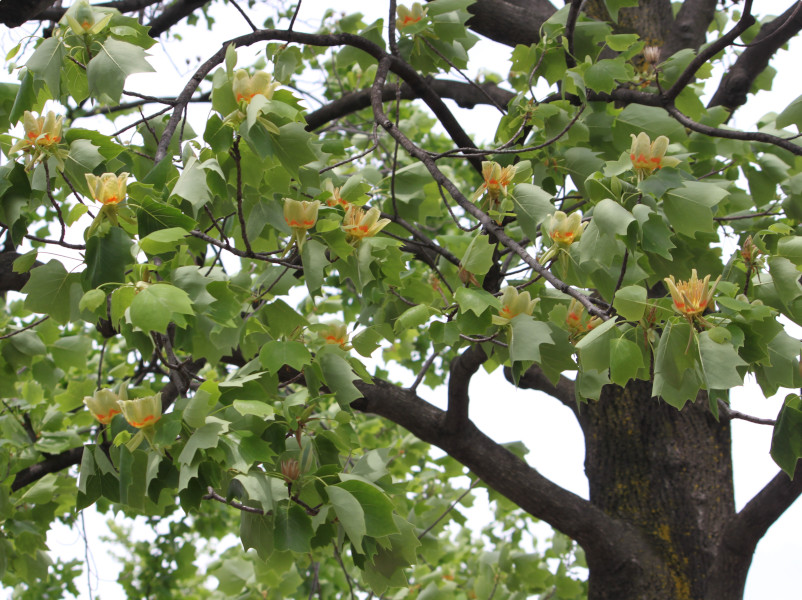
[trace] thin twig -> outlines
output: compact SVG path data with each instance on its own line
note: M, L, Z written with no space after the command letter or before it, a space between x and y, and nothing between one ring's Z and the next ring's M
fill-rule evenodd
M775 419L765 418L761 418L749 415L733 409L723 400L719 398L718 403L720 408L729 419L738 419L757 424L773 426L777 424Z
M234 500L229 501L225 498L217 493L215 491L211 486L207 486L207 494L201 498L205 500L213 500L233 507L244 512L247 512L255 514L263 515L265 514L263 510L253 507L248 506Z
M479 482L480 480L477 478L472 481L470 485L457 499L453 501L445 511L431 524L422 532L417 536L419 540L421 539L437 525L442 519L446 517L448 513L452 511L460 501L466 497Z
M229 0L229 3L233 5L235 8L242 16L250 27L251 27L252 31L257 31L258 29L245 12L234 0Z
M441 351L437 351L432 353L424 362L412 385L407 389L411 392L415 392L416 390L423 380L426 374L436 358L440 355Z
M64 242L66 234L66 225L59 205L53 195L50 177L50 173L47 158L42 163L46 178L46 193L52 205L56 212L59 223L60 223L61 231L59 242Z
M351 600L355 600L354 590L351 577L348 572L342 560L340 553L339 548L336 542L333 542L334 555L346 579L349 588Z
M236 166L237 185L236 192L237 212L243 240L246 250L247 256L252 256L253 252L247 235L246 226L243 209L242 171L241 164L241 155L239 149L239 136L235 136L232 148L230 152Z
M20 329L4 335L0 336L0 340L9 338L19 334L32 328L40 324L50 318L48 315L43 318L33 322L30 324Z
M96 389L98 390L102 389L102 372L105 352L108 342L108 338L104 339L104 340L100 350L98 369L97 374L97 378Z

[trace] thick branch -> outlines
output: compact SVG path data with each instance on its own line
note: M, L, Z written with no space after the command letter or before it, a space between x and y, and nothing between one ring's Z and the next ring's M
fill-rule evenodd
M571 380L561 375L557 385L554 385L545 374L540 366L535 364L528 368L519 380L517 386L523 389L530 389L543 392L553 397L572 410L576 412L577 404L575 392L575 383ZM509 367L504 367L504 376L513 384L512 373Z
M671 27L662 49L662 57L667 58L683 48L690 48L696 50L705 42L708 28L715 15L717 0L685 0L682 5Z
M209 0L176 0L148 24L151 28L149 32L150 36L156 38L196 10L209 2Z
M27 282L30 276L30 272L18 273L13 271L13 262L22 255L14 251L4 251L0 253L0 294L9 291L20 291Z
M94 4L92 5L100 7L113 8L117 10L121 13L135 12L141 10L159 2L163 0L118 0ZM38 19L43 20L59 21L63 16L67 9L60 7L55 7L42 11L37 17Z
M444 427L446 413L426 402L414 393L380 380L374 380L372 385L357 380L355 384L364 397L352 403L353 409L381 416L403 427L425 442L434 444L470 469L489 486L535 517L545 521L580 543L588 554L605 561L608 568L617 569L625 567L632 544L641 544L640 540L628 526L606 515L591 503L553 483L508 450L488 437L469 421L458 432L450 433Z
M802 469L802 460L796 466L798 476L792 481L781 471L731 520L722 536L715 561L711 569L708 590L704 600L723 600L742 597L747 573L757 544L769 528L802 493L802 477L798 474Z
M461 82L449 80L431 80L427 82L432 90L442 98L454 100L458 106L465 108L472 108L480 104L491 104L489 97L498 105L505 106L516 94L503 89L492 83L481 84L477 86ZM311 131L347 115L370 106L370 87L366 89L350 93L334 101L307 115L307 130ZM383 88L382 97L384 102L395 101L397 85L389 84ZM410 100L418 98L408 84L401 84L400 99Z
M763 72L776 52L802 29L802 6L797 1L781 16L763 26L758 34L739 57L733 66L728 69L711 101L708 106L722 106L734 110L746 103L748 91L759 74Z
M39 18L41 13L54 4L56 0L29 0L25 1L17 0L0 0L0 23L9 27L17 27L29 20Z
M448 432L453 433L460 431L469 421L469 387L471 379L483 363L487 360L487 356L481 345L473 344L464 353L454 358L451 362L448 385L448 409L445 420L444 427Z
M468 11L474 16L467 21L467 26L475 32L500 43L513 47L519 44L528 45L538 42L540 38L539 34L541 27L556 11L555 7L547 0L531 0L524 2L517 0L479 0L468 7Z

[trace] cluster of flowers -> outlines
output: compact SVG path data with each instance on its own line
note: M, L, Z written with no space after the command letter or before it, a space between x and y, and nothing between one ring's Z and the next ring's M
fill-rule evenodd
M99 389L91 396L84 397L83 402L92 414L101 424L108 425L116 414L122 414L128 423L135 428L142 429L150 427L160 420L162 415L161 393L128 401L126 388L122 386L120 396L109 389Z

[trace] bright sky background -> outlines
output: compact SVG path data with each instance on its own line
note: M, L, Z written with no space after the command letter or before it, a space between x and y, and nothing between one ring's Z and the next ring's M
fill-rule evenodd
M500 442L522 440L530 450L528 462L551 480L587 498L588 488L583 469L584 447L581 432L571 412L554 399L527 390L517 390L499 379L500 373L489 375L481 370L471 382L471 418L490 436ZM196 68L199 56L204 60L226 40L251 31L232 6L215 5L213 13L217 20L211 32L203 26L182 29L183 41L153 46L150 61L158 73L137 75L128 79L126 89L166 96L178 94ZM802 503L796 502L770 530L759 545L750 572L745 596L746 600L797 598L799 568L802 564ZM734 420L732 429L736 504L739 509L779 471L768 454L772 428ZM772 63L779 72L771 92L760 92L736 117L734 125L749 129L766 112L779 112L802 92L797 74L802 48L798 39ZM107 533L102 517L89 508L86 512L86 534L91 555L93 598L123 598L123 592L116 582L118 568L98 537ZM732 392L733 408L759 417L776 417L785 393L766 400L754 382ZM467 111L455 108L464 127L481 141L492 139L499 113L489 106ZM313 31L327 7L341 12L354 11L355 3L345 0L303 0L296 31ZM473 77L481 67L506 75L510 49L484 39L471 55L483 59L468 72ZM85 547L81 533L59 527L48 538L54 554L66 560L73 557L84 560ZM791 0L763 0L755 5L762 14L780 14L792 4ZM197 133L201 133L209 111L208 106L190 106L190 119ZM386 2L359 3L359 8L373 19L386 17ZM257 25L275 10L276 2L267 1L248 13ZM446 407L445 390L420 389L420 395L441 407ZM0 32L0 44L4 53L20 39L18 30ZM261 54L263 44L239 51L242 66ZM493 517L482 510L472 512L471 519L478 529ZM140 521L135 533L140 539L152 539L153 532ZM82 600L89 600L86 576L78 580ZM12 592L0 590L0 598L10 598ZM1 79L15 81L15 76L0 74ZM544 526L540 530L547 536L549 529Z

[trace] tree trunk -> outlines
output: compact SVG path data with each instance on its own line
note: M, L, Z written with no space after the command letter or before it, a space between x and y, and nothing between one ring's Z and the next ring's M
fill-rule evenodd
M594 562L604 563L603 558L588 555L590 600L652 599L657 600L697 600L704 597L707 579L724 526L735 514L732 474L730 427L726 419L717 422L711 414L704 394L680 411L651 396L651 382L632 381L624 388L610 384L603 389L600 400L582 406L579 418L586 440L585 470L589 481L591 502L606 513L635 527L653 553L634 557L627 576L594 568Z

